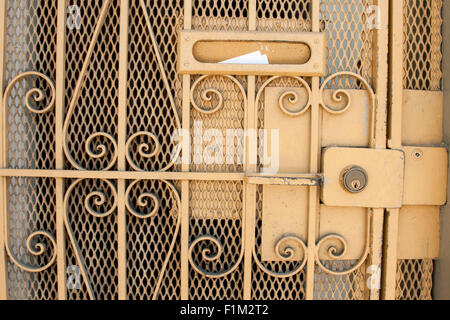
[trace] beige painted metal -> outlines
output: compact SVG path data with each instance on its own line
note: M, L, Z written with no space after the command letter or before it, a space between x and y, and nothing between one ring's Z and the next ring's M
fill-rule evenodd
M4 249L6 241L3 233L5 229L5 221L4 217L7 211L6 193L7 183L6 177L2 177L0 180L0 208L1 212L0 223L0 300L4 300L8 298L8 283L7 266L8 264L6 251ZM0 97L0 116L3 120L4 105L3 107L3 89L5 85L5 78L4 74L5 66L5 50L3 47L6 37L5 37L7 28L6 17L6 13L7 5L5 1L2 0L0 10L0 21L1 25L0 34L0 41L1 45L0 56L0 90L1 88ZM5 130L3 122L0 119L0 131L3 136ZM3 167L5 166L3 155L0 158L0 166ZM3 143L3 139L0 139L0 149L3 153L4 148Z
M248 184L269 185L277 185L306 186L321 186L322 182L322 174L281 174L273 175L261 174L256 175L246 175L245 180Z
M408 146L421 146L434 145L439 146L443 140L443 116L444 104L443 93L440 91L403 90L402 127L402 135L403 145Z
M109 0L82 3L88 18L80 32L67 29L67 0L58 2L55 18L55 32L37 39L56 39L54 75L41 73L33 68L14 73L8 69L13 63L5 48L9 46L5 26L0 33L1 141L0 298L117 299L380 299L378 286L367 288L367 278L383 270L382 298L429 297L430 279L430 259L436 259L439 246L438 204L444 204L448 157L445 149L436 147L441 141L442 94L422 90L438 90L441 75L439 65L439 0L431 0L431 41L423 40L434 53L426 64L434 68L431 77L415 71L408 62L416 56L405 49L412 40L402 20L419 5L408 1L352 1L300 0L296 9L284 7L282 0L247 0L229 16L205 16L206 11L193 1L173 2L167 12L150 1ZM198 155L185 135L175 148L168 139L171 130L184 129L193 138L200 119L206 129L279 129L279 173L267 173L268 165L248 161L260 151L248 136L242 146L235 142L234 149L244 148L246 163L234 165L188 163L188 158ZM230 57L229 43L220 51L223 41L238 41L236 55L255 50L255 41L269 46L269 65L228 65L195 61L218 61ZM37 199L47 210L38 222L17 231L17 201L22 198ZM351 194L342 188L342 171L357 164L368 173L368 186L360 194ZM17 163L21 143L27 147L53 134L55 142L42 142L49 161L30 165L40 154L31 148L31 162ZM67 265L79 266L82 287L77 292L67 287ZM12 119L27 119L23 126L32 128L46 118L43 129L22 134ZM368 28L370 6L378 5L381 22L376 28ZM1 3L0 16L3 26L14 11L6 0ZM222 1L208 3L208 12L225 12ZM410 282L421 283L425 293L408 294ZM270 158L274 141L270 140L264 150ZM297 59L283 58L299 49ZM13 118L10 114L17 109L25 115ZM356 47L359 60L351 60ZM81 50L74 53L73 40ZM266 11L272 4L278 12ZM44 102L44 108L37 108L36 102ZM349 31L346 25L360 26ZM186 160L179 164L173 156ZM387 61L390 48L390 73Z
M442 93L440 93L442 73L440 65L442 57L441 48L442 37L440 27L442 21L441 12L442 0L433 0L421 2L391 0L390 61L390 104L389 147L393 149L404 150L406 162L404 202L438 204L445 202L441 183L446 179L448 157L446 149L430 148L440 144L442 139L442 114L443 110ZM431 259L436 259L439 246L439 219L437 206L405 206L400 209L388 210L386 214L386 227L384 239L383 298L391 300L396 299L431 299L432 278L433 264ZM426 165L422 149L431 153L427 159L431 161ZM421 19L425 9L432 19ZM424 54L421 48L425 48L430 53ZM417 33L422 33L424 37L417 37ZM404 61L402 65L397 61Z
M444 148L408 147L403 148L405 156L405 171L404 192L403 205L431 205L440 206L445 204L447 200L447 190L448 164L448 151Z
M321 33L273 33L249 31L245 32L204 32L185 30L179 34L178 69L181 74L222 74L245 75L284 75L320 76L325 74L326 59L325 54L325 35ZM268 55L269 65L249 64L223 64L219 62L250 53L256 51ZM232 53L220 42L240 42L244 48L236 47L234 56L227 56ZM306 55L309 59L299 59L307 61L301 63L295 63L290 56L293 51L300 51L301 58ZM308 48L294 48L300 44L304 45ZM217 63L209 62L205 56ZM265 51L261 52L261 45Z
M370 231L367 227L367 223L370 218L367 214L367 209L363 208L335 207L326 206L322 204L320 207L320 235L323 236L332 233L336 233L347 239L349 244L346 254L346 258L350 260L359 260L364 254L367 244L367 236Z
M440 229L439 207L435 206L431 207L427 206L405 206L400 209L399 218L399 223L398 236L400 240L398 248L398 255L397 259L415 259L419 260L424 259L437 259L439 255Z
M63 128L65 108L65 47L66 35L65 30L67 21L66 16L66 1L58 0L57 45L57 61L56 90L55 113L55 127L56 141L55 145L56 153L56 169L60 170L64 169L63 137ZM56 220L57 228L57 263L58 285L58 300L66 300L67 296L66 279L66 262L64 258L66 250L66 242L64 228L63 204L64 198L64 180L60 178L56 178L56 208L57 215Z
M348 90L353 105L344 113L337 116L334 114L324 113L322 123L322 144L324 147L333 146L360 147L367 147L370 143L370 139L371 115L370 99L365 90L354 90ZM326 104L331 106L337 110L341 109L345 105L345 101L341 101L337 102L332 99L333 90L324 90L324 100Z
M329 148L324 151L323 156L324 185L322 189L322 200L325 205L332 206L362 207L373 208L399 208L402 206L404 173L405 164L403 152L391 150L377 150L357 148ZM344 170L355 166L363 168L367 174L367 187L359 193L351 193L344 188L342 180Z

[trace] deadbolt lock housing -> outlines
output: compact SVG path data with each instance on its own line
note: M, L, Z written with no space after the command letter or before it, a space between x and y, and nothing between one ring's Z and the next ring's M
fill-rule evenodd
M366 187L368 183L368 178L367 173L362 167L356 166L350 166L343 170L341 180L343 186L348 192L353 193L359 193L363 191Z
M326 206L345 207L391 208L400 208L406 205L431 205L440 206L446 203L448 160L448 154L446 148L405 147L401 150L394 150L332 147L324 149L322 160L323 184L321 190L321 200Z

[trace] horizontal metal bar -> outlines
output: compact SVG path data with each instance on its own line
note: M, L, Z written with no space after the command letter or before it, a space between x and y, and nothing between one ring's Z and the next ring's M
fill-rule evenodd
M183 180L218 181L245 181L251 184L258 184L306 186L320 186L322 183L322 174L295 174L263 175L265 174L247 176L243 173L228 173L206 172L149 172L127 171L105 171L71 170L51 170L29 169L22 169L2 168L0 171L0 177L18 177L41 178L55 178L94 179L139 180Z
M31 178L35 177L44 178L64 178L87 179L95 179L140 180L192 180L215 181L244 181L245 173L221 173L213 172L209 173L205 172L149 172L127 171L100 171L66 170L50 170L28 169L18 169L4 168L0 170L0 177L27 177Z
M318 174L291 174L269 175L265 175L261 174L259 175L253 175L245 177L245 181L250 184L269 185L279 185L302 186L320 186L322 183L322 175Z

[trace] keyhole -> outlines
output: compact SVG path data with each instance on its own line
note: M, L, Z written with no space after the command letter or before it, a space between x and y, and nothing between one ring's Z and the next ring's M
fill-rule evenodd
M355 190L356 190L360 189L361 185L361 182L357 180L353 180L351 184L354 189Z

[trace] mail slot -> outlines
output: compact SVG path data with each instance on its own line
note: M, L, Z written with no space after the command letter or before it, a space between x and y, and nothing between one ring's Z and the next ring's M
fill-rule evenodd
M305 33L233 32L208 32L185 30L180 32L179 42L178 71L182 74L218 74L241 75L281 75L304 76L323 76L325 72L326 43L324 34L311 32Z

